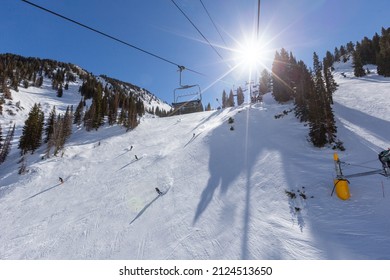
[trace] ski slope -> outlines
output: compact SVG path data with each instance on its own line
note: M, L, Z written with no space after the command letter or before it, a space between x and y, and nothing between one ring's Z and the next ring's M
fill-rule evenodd
M13 153L8 161L0 167L0 259L184 259L301 259L390 259L390 223L388 216L390 209L390 181L380 175L352 179L350 184L351 200L343 201L331 195L334 175L333 152L330 148L315 149L306 139L308 128L296 120L292 113L278 119L273 116L292 108L292 104L281 105L274 102L271 95L267 95L262 104L163 118L145 116L137 128L127 133L119 126L105 127L96 132L87 132L75 127L63 156L40 160L44 148L28 158L28 175L17 175L17 152ZM362 79L353 78L351 65L341 64L336 67L335 77L340 86L334 97L339 137L347 150L339 153L341 159L351 164L345 167L345 173L363 172L362 168L381 168L376 153L389 146L390 118L390 102L388 96L390 81L373 73ZM156 195L155 186L164 192L162 196ZM295 200L289 197L285 191L296 194ZM65 179L65 184L59 184L58 176ZM230 117L234 119L234 124L227 124Z

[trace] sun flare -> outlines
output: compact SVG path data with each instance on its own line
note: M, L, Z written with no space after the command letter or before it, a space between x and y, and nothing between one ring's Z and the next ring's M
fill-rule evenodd
M238 47L234 50L235 54L235 58L234 59L236 64L244 71L258 71L262 68L264 68L266 63L269 58L266 56L269 56L269 52L266 51L266 45L261 40L251 39L245 39L238 43Z

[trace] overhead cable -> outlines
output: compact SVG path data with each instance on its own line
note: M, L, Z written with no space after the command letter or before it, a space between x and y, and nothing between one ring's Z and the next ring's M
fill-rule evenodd
M260 0L258 0L258 8L257 23L257 41L259 38L259 34L260 18Z
M170 64L174 65L180 68L185 67L183 66L178 64L161 56L155 54L146 50L131 44L115 37L91 27L77 21L48 9L31 2L26 0L20 0L30 5L47 12L63 19L71 22L82 27L99 34L113 40L142 52L149 55L166 62ZM186 67L184 68L187 70L204 76L205 75L201 73Z
M227 45L215 23L207 9L202 0L200 0L201 3L203 7L210 19L213 24L213 25L221 38L226 47L227 47Z
M198 32L211 47L222 60L224 60L222 56L220 54L210 42L203 34L199 29L191 20L183 10L178 6L174 0L171 0L171 1L177 8L186 18Z

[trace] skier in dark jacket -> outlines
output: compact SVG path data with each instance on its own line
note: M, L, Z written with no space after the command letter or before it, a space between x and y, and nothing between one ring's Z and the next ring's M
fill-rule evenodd
M61 185L64 181L60 176L59 179Z
M155 189L158 194L160 195L164 194L156 187Z
M378 156L379 159L385 168L386 164L388 168L389 166L390 168L390 148L387 149L389 150L385 150L379 153Z

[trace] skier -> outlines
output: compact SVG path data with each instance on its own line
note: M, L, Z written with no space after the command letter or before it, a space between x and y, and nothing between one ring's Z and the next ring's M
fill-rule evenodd
M390 167L390 148L387 149L389 150L384 150L378 154L378 157L384 167L386 167L387 164L387 167Z
M136 156L135 154L135 159L138 160L137 154Z
M133 149L133 146L131 144L130 151Z
M63 184L64 180L60 177L59 178L60 184Z
M158 194L158 195L162 195L163 193L156 187L155 189Z

